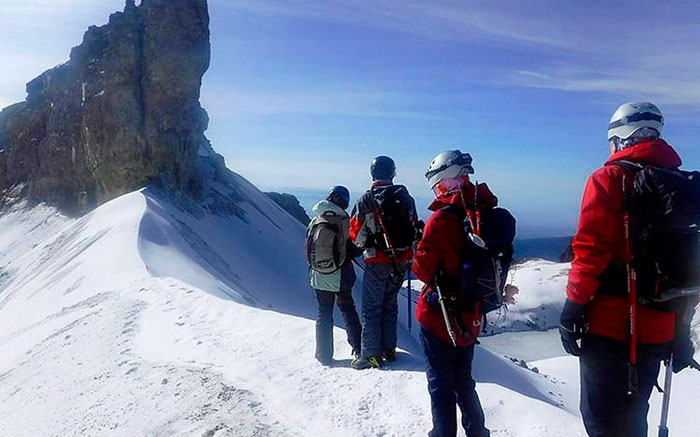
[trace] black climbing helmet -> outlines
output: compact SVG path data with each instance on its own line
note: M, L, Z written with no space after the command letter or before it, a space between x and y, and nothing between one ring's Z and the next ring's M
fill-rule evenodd
M338 185L331 188L327 197L327 200L335 204L343 209L347 209L349 205L350 197L350 193L348 189L343 186Z
M383 180L391 180L395 177L396 173L396 167L394 161L390 157L386 156L379 156L374 158L371 164L371 176L374 181Z

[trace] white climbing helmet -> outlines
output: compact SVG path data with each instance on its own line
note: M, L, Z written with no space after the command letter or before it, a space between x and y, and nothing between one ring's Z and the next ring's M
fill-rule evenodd
M450 179L465 174L473 174L474 170L472 166L472 157L467 153L463 153L458 150L443 151L433 159L425 175L432 190L441 180Z
M608 129L608 142L616 137L622 140L627 139L641 129L653 129L657 131L660 138L662 134L664 125L664 118L658 107L652 103L648 102L634 102L623 104L616 110L611 119Z

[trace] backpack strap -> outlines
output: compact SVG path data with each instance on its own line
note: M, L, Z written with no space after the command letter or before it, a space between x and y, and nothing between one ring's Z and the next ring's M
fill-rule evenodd
M334 211L330 210L323 212L322 216L327 217L336 217L339 215Z
M623 211L629 211L630 205L630 197L629 189L630 187L627 181L629 177L633 187L636 174L652 164L625 160L617 160L607 165L613 165L622 169L624 173L623 174L622 183L623 187L622 198L622 203Z
M442 211L454 214L461 218L465 222L464 225L465 229L467 229L469 233L476 235L480 235L480 212L477 208L476 213L474 213L470 210L459 207L455 205L447 205L437 211Z
M465 218L465 211L461 208L455 205L446 205L438 210L438 211L443 212L450 213L458 216L462 218Z
M638 171L643 169L650 164L645 163L626 160L619 160L611 163L608 165L617 165L624 168L629 170L635 173Z

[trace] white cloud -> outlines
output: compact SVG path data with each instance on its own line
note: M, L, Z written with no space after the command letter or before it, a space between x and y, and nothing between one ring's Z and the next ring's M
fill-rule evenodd
M350 2L339 0L257 0L253 2L231 2L226 5L239 11L263 15L294 16L344 22L403 32L430 38L439 38L467 45L475 45L520 51L513 54L511 69L497 68L480 78L490 83L583 92L599 92L614 96L647 96L677 111L700 104L700 59L696 52L700 42L700 29L697 25L699 11L693 1L670 8L660 2L637 3L633 8L626 2L613 3L596 8L585 2L563 2L556 0L543 0L536 3L508 0L495 2L452 0L433 2L406 0L385 0Z
M631 99L648 99L676 110L691 109L697 110L700 100L700 78L698 70L686 70L679 72L668 71L666 67L655 68L651 65L645 68L633 65L628 68L619 68L604 70L596 70L576 69L570 66L555 68L549 68L548 72L520 70L512 73L510 80L510 84L528 87L584 92L601 92Z
M243 2L229 1L225 6L237 10L263 15L293 16L356 23L378 28L389 29L435 38L461 41L467 43L475 43L477 39L487 38L556 46L562 46L563 40L554 35L545 34L541 30L540 21L521 20L519 15L511 8L501 6L501 2L491 2L452 0L444 0L438 3L412 0L382 0L349 2L342 0L257 0L253 2ZM521 3L515 2L510 6L522 9Z

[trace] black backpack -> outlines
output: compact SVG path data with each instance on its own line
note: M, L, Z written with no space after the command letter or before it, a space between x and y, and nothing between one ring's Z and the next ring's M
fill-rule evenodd
M636 272L638 303L656 309L679 312L684 311L700 292L700 172L687 172L676 169L668 169L626 161L615 162L633 176L632 190L624 196L624 203L630 214L630 244L633 256L632 265Z
M397 255L413 248L416 239L415 214L415 204L406 187L399 185L381 185L373 188L370 192L374 207L381 216L381 231L385 233ZM382 251L388 254L389 248L383 238L377 238L376 245Z
M462 265L460 277L455 279L460 283L447 284L447 290L456 290L458 295L454 298L454 303L458 309L473 311L476 303L478 303L480 313L484 315L502 307L504 303L504 291L509 268L512 262L514 252L513 243L516 232L516 220L509 211L503 208L491 208L479 210L479 236L472 228L472 221L476 220L476 213L472 214L471 222L466 213L462 208L450 205L441 209L443 211L459 215L464 221L465 243L461 259Z

